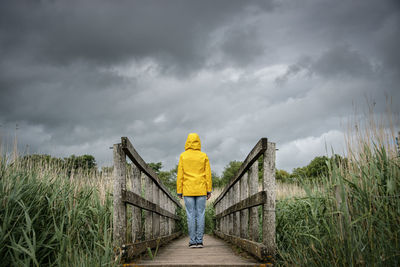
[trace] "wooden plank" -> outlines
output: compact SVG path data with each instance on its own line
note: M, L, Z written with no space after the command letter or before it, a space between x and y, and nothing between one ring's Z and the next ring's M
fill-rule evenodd
M228 267L255 266L259 267L264 265L256 260L252 257L243 257L234 253L230 244L217 237L205 234L203 238L204 248L200 249L192 249L188 248L188 237L178 238L166 246L161 247L158 251L157 256L152 260L147 254L128 266L166 266L171 267L173 266L178 267L189 266L202 267L223 266Z
M263 223L262 227L263 239L263 243L266 247L269 255L275 255L276 251L275 228L275 196L276 192L275 177L275 143L268 142L268 148L264 154L263 167L264 171L263 176L263 191L265 191L267 196L267 202L263 206Z
M248 209L244 209L240 211L240 237L243 238L248 238L248 222L249 214ZM243 176L240 181L240 201L245 200L248 196L249 198L248 181L248 172L246 172Z
M216 222L215 225L215 229L221 231L220 226L220 221L221 221L220 219L216 219L215 222ZM215 206L215 213L219 213L220 206L221 202L219 203Z
M176 230L177 232L176 226L176 222L175 220L171 220L172 224L171 229L172 227L171 234L175 232ZM171 202L172 212L174 214L176 214L176 209L178 208L174 205L175 204Z
M122 193L122 197L123 201L141 208L145 209L145 210L150 212L154 212L160 215L168 217L179 220L179 216L176 215L172 213L167 210L162 208L155 203L151 201L147 200L136 194L130 191L123 190Z
M168 218L168 227L169 225L168 231L168 235L172 234L172 229L173 223L172 223L174 220L170 218ZM172 202L168 197L167 201L168 205L168 209L171 213L175 214L176 213L172 210L173 204Z
M249 208L249 239L257 242L259 238L259 222L258 211L258 207L253 207ZM252 166L249 170L249 195L252 196L258 193L258 161L255 161Z
M223 232L227 234L228 234L228 226L229 220L228 216L226 216L222 217L222 218L224 222L224 230ZM223 210L226 210L228 207L228 198L226 197L222 199L222 201L224 204Z
M218 218L222 217L227 216L235 212L239 211L264 204L267 203L267 194L265 191L261 191L243 200L238 203L231 206L222 212L221 213L214 215Z
M178 206L182 208L182 207L178 200L173 197L170 193L168 189L164 186L153 169L150 168L137 152L127 137L121 137L121 140L122 148L126 154L138 168L154 181L154 182L161 190L165 192L170 199Z
M165 217L161 216L160 219L160 235L163 236L165 235ZM161 191L160 196L160 202L161 208L164 208L165 198L165 196Z
M240 211L237 211L233 213L234 218L233 225L233 235L240 237ZM240 202L240 184L238 181L233 187L233 203L236 204ZM239 180L243 179L243 175L242 178Z
M264 244L233 236L233 235L224 234L224 233L218 231L214 231L215 234L219 237L229 242L238 246L251 254L261 261L270 261L270 259L271 255L269 254L267 249Z
M152 240L148 240L131 244L127 244L123 246L122 251L122 257L125 262L130 260L134 258L138 255L146 251L147 251L147 247L152 249L166 244L172 240L182 235L182 232L179 231L170 235L151 239Z
M233 234L233 215L234 214L230 213L226 216L229 218L228 227L228 234L231 235ZM228 203L230 203L227 205L231 206L233 202L233 188L231 187L227 194Z
M267 145L268 143L267 138L261 138L248 155L239 169L235 176L224 189L218 198L215 200L214 205L220 201L234 184L239 180L242 176L251 166L258 158L267 149Z
M132 242L135 242L140 239L142 233L141 232L141 214L142 216L141 208L133 205L132 210ZM133 163L131 166L131 174L130 176L132 180L132 192L140 196L142 187L141 184L141 172Z
M145 205L141 205L141 207L145 209L146 209L145 216L145 239L148 240L152 238L153 236L152 228L153 223L152 216L152 211L156 210L156 206L153 202L152 204L153 198L153 181L146 174L145 183L146 181L145 196L145 200L149 201L146 203L140 203ZM128 199L127 197L126 201L128 201L132 204L135 205L136 203L139 204L138 202L142 200L142 198L135 198L137 199L132 198ZM127 193L126 196L133 196L133 194Z
M154 237L156 237L160 236L160 214L156 212L157 208L160 208L161 211L160 201L160 197L161 191L159 188L155 187L153 189L153 202L155 205L155 209L153 213L153 225L152 223L153 231L152 229ZM167 213L167 211L164 212Z
M114 144L113 147L114 180L113 193L113 241L115 246L118 247L122 246L122 244L126 243L126 230L127 222L126 205L122 198L122 194L123 190L126 190L126 160L124 151L122 149L121 144Z

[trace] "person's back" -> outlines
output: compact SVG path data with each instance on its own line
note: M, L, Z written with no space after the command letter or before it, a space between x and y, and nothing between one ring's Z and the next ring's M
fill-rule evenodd
M203 247L204 219L206 196L208 200L211 195L212 187L211 171L208 158L205 152L201 152L201 145L199 136L195 133L188 134L188 137L185 146L185 151L180 156L177 175L177 193L180 198L184 197L188 221L189 234L190 236L189 247L198 246Z

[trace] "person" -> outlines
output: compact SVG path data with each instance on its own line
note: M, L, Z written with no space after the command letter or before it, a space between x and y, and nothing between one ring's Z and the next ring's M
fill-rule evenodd
M180 198L184 198L184 201L186 210L188 227L190 239L189 244L189 248L203 247L203 241L206 198L207 200L211 197L212 189L212 184L211 171L208 157L205 153L201 151L201 143L198 134L194 133L190 133L187 138L185 145L185 151L180 156L177 174L177 193Z

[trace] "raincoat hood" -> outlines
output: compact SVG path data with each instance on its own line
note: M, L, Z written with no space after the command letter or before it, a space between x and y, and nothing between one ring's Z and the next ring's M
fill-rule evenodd
M201 144L200 139L197 133L190 133L187 138L185 145L185 151L189 149L197 150L201 150Z

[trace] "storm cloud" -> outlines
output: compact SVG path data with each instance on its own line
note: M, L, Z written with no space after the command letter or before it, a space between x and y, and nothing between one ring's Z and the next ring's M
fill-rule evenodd
M100 165L110 165L112 161L111 144L119 142L120 136L128 136L144 159L149 162L162 161L166 169L174 167L183 148L187 133L198 132L202 140L203 150L208 153L213 170L220 173L230 160L242 160L261 137L266 137L277 144L277 167L288 170L308 163L313 157L326 153L325 146L333 146L340 154L343 144L343 122L354 113L354 104L362 111L367 99L374 101L376 114L385 112L387 96L396 104L400 98L399 82L400 72L400 7L397 1L353 1L335 2L326 0L288 1L126 1L1 1L0 6L0 135L10 144L18 123L17 134L21 150L25 150L28 144L30 153L47 153L57 156L88 153L95 156ZM400 113L400 106L395 104L391 109L394 114Z

